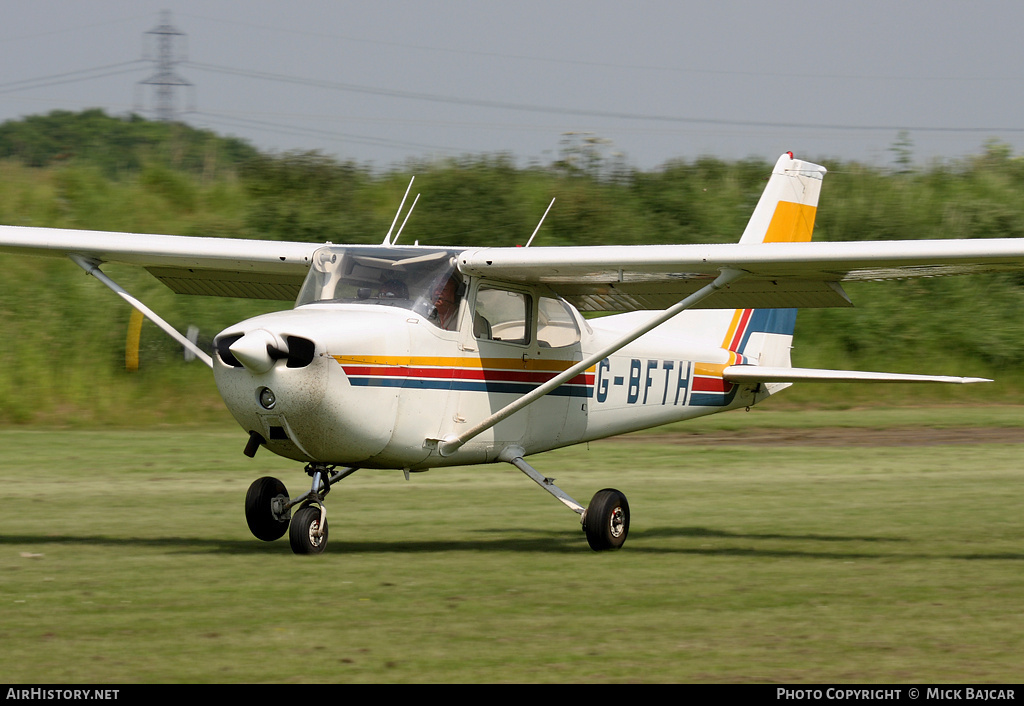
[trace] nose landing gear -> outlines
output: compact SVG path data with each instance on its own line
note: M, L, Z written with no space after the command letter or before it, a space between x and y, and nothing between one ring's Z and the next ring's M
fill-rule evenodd
M324 500L332 485L355 472L359 468L351 467L332 474L334 467L323 464L308 464L305 470L312 478L311 490L291 500L283 483L276 478L264 477L253 482L246 495L245 510L247 523L253 535L264 541L273 541L288 533L292 551L297 554L319 554L325 550L328 536L328 526ZM291 509L296 506L300 506L292 518Z

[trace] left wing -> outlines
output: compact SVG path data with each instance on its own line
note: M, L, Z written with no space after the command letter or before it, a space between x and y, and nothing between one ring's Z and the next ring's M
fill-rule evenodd
M23 254L61 256L77 256L96 263L112 262L143 266L177 293L287 300L295 299L308 270L312 255L321 244L310 243L126 233L28 227L0 226L0 252Z
M583 311L622 311L665 308L709 283L724 269L739 270L745 275L700 303L699 308L806 308L852 306L841 285L848 281L879 280L1024 270L1024 238L1005 239L831 242L796 242L743 244L501 248L468 249L458 255L461 272L510 282L543 283Z

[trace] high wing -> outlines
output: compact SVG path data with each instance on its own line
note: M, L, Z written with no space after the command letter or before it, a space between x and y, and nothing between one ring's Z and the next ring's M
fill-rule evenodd
M684 245L590 246L466 249L459 254L459 268L463 273L509 282L544 284L583 311L624 311L666 308L710 282L724 269L741 270L746 276L704 300L698 308L808 308L853 306L841 284L850 281L882 280L1024 270L1024 239L931 240ZM294 300L319 244L287 241L255 240L7 226L0 226L0 252L60 256L77 255L93 261L138 265L145 268L177 293Z
M0 252L58 256L77 256L96 263L112 262L143 266L176 293L286 300L294 300L308 271L313 253L320 245L310 243L126 233L28 227L0 226Z
M1018 239L929 240L842 242L790 242L746 244L513 248L483 248L463 251L458 258L461 272L510 282L543 283L584 311L622 311L665 308L709 283L724 269L740 270L746 275L710 296L694 308L809 308L853 306L842 287L842 282L884 280L989 272L1024 271L1024 238Z

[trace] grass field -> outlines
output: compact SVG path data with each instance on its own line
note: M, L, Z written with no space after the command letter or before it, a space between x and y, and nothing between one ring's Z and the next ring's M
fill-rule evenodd
M285 539L268 545L250 537L241 511L245 490L258 475L277 474L295 495L309 482L298 466L261 451L254 460L243 457L244 433L231 427L130 430L42 430L19 428L0 430L0 472L5 507L0 522L0 680L13 683L600 682L891 683L1018 682L1024 660L1024 480L1020 443L895 444L877 448L861 443L878 428L1014 429L1024 425L1024 407L738 413L670 429L717 433L746 425L767 430L848 425L850 445L760 444L739 438L715 446L664 434L601 442L533 457L535 465L583 503L601 487L614 486L628 494L633 518L629 540L619 553L591 553L575 516L508 465L437 470L405 480L400 472L359 472L338 486L328 499L330 546L322 557L294 557Z

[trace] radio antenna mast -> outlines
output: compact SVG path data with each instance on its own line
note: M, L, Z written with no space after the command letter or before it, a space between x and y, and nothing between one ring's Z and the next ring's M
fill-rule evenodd
M549 205L542 216L542 217L526 244L525 247L529 247L544 221L548 213L555 202L555 198L553 198Z

